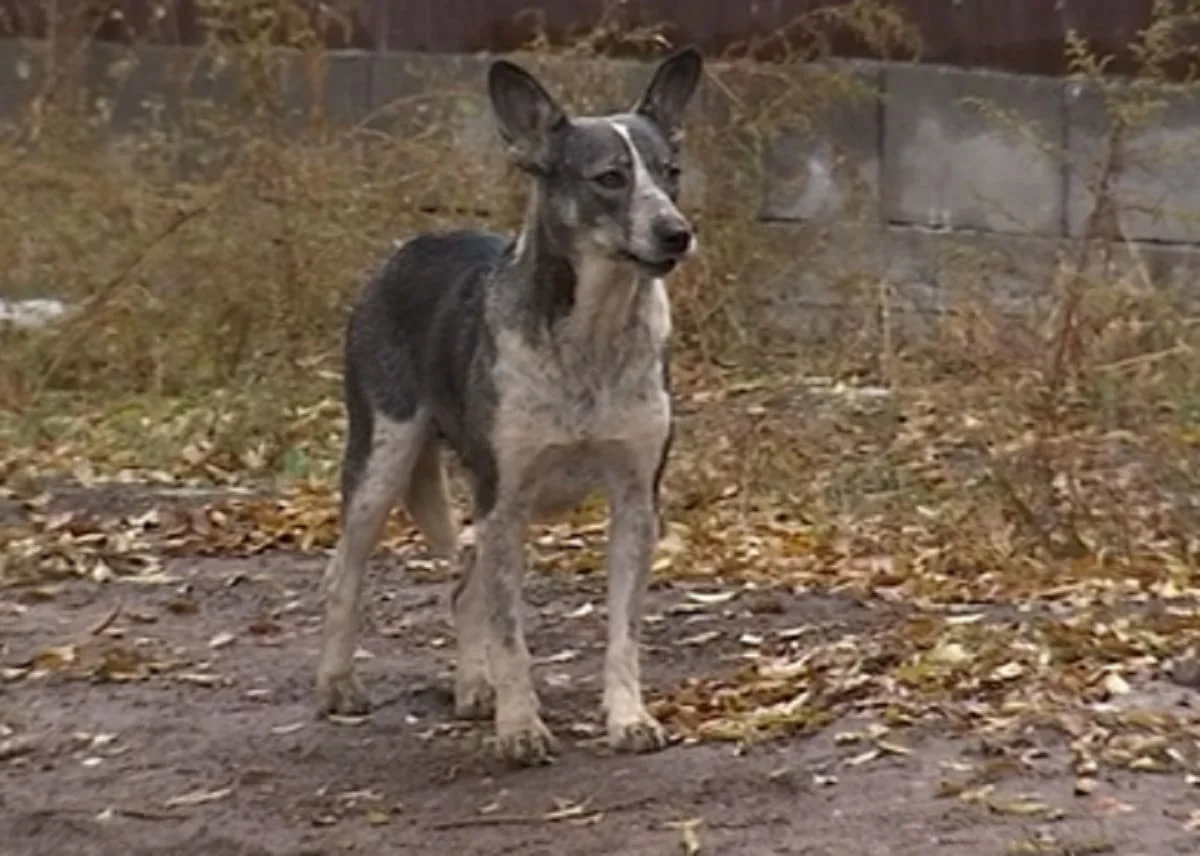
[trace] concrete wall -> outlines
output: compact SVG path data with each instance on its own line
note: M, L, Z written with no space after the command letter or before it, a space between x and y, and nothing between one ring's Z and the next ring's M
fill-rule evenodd
M965 289L990 289L1019 308L1044 291L1045 273L1065 240L1082 235L1094 204L1094 180L1114 124L1102 93L1071 81L902 63L846 61L832 64L869 94L822 106L805 128L778 127L763 156L762 227L809 248L783 288L787 300L798 305L836 305L843 296L818 274L817 253L833 253L831 263L844 264L849 224L853 222L864 276L887 278L917 313L945 308ZM1161 120L1128 136L1114 188L1122 233L1154 260L1146 268L1187 284L1200 266L1200 141L1200 95L1179 89L1165 92ZM348 52L331 55L318 96L326 120L402 133L431 86L457 85L462 94L446 118L454 128L455 144L478 153L478 186L490 189L499 170L498 148L482 99L484 57ZM86 73L97 99L104 99L118 131L153 112L178 113L184 94L236 102L238 89L228 69L215 68L186 48L150 48L133 63L125 49L98 44L85 59ZM35 92L41 69L38 44L0 41L0 123ZM298 59L282 68L285 99L297 122L313 106L304 64ZM736 134L727 91L709 86L702 108ZM645 68L634 63L611 62L617 90L631 96L645 79ZM736 70L714 65L714 74L736 88ZM833 226L839 240L804 243L806 236L827 235ZM704 187L704 163L694 165L692 183ZM990 258L989 276L979 276L981 254ZM568 71L548 66L551 76Z

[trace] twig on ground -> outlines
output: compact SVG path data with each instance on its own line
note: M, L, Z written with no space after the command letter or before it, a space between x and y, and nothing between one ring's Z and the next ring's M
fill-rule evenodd
M493 826L528 825L558 822L569 818L559 813L547 814L507 814L455 819L431 824L428 829L441 831L462 828ZM649 796L618 802L595 808L586 808L577 815L571 815L572 818L604 815L638 808L655 801L656 797Z

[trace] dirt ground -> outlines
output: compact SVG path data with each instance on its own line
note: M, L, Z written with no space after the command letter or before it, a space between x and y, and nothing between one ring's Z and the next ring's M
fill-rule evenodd
M529 574L530 636L548 722L565 741L563 757L546 769L513 770L492 759L483 727L453 722L449 680L452 646L445 573L412 555L383 554L376 560L360 668L378 708L365 720L332 724L314 719L310 695L319 621L320 555L273 553L250 559L179 559L166 564L167 581L72 581L49 593L17 590L0 593L0 798L1 856L133 854L459 854L738 854L944 856L971 854L1179 854L1199 852L1200 842L1184 823L1199 801L1183 778L1102 772L1088 793L1079 793L1065 742L1048 734L1021 747L1022 762L994 782L1015 808L1003 812L940 792L946 775L988 763L989 743L979 736L953 737L926 726L904 733L906 750L863 761L860 749L837 736L864 723L837 722L815 734L741 748L729 743L678 743L659 755L614 758L600 742L599 679L604 633L603 580L595 575ZM704 611L676 612L688 593L680 583L654 589L646 640L646 683L655 694L693 675L732 673L745 658L740 636L771 637L803 624L819 634L866 635L896 619L897 606L830 596L777 596L768 610L744 602ZM1170 688L1172 704L1191 704L1187 689Z

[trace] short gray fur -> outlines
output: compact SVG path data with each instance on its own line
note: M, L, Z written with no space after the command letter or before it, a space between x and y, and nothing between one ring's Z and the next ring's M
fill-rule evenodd
M500 59L488 68L488 100L510 161L529 176L532 186L525 223L517 239L469 230L419 236L402 246L366 286L351 316L346 338L345 394L349 423L342 475L342 534L325 576L326 616L317 678L318 704L324 713L359 713L369 705L353 670L363 573L393 504L401 498L434 551L458 556L459 539L446 489L442 451L456 453L468 476L473 497L474 549L461 551L462 576L453 597L458 643L456 710L461 717L494 716L500 753L519 764L542 763L555 753L556 742L540 718L521 621L524 540L528 523L569 510L600 489L610 501L608 635L603 702L610 742L618 749L646 752L664 747L667 735L642 704L638 648L642 606L659 529L659 485L673 434L668 359L670 311L663 278L697 246L690 225L678 208L680 125L702 75L702 56L689 47L663 60L637 104L628 113L570 119L532 74Z

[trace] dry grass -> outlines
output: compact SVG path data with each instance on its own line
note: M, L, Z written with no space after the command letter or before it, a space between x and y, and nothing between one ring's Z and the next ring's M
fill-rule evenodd
M11 122L0 150L0 255L8 295L51 292L78 309L68 321L44 333L4 333L0 372L5 438L16 447L66 441L96 468L106 448L118 465L170 469L181 457L230 474L328 475L338 448L337 406L337 357L346 305L365 275L406 233L468 221L508 230L518 221L523 187L495 158L483 160L453 143L465 121L487 129L478 91L480 64L465 62L460 80L431 80L366 123L346 129L320 112L325 58L288 0L278 0L256 18L235 2L206 4L213 38L189 68L170 66L163 104L132 131L105 134L135 54L109 51L108 79L88 87L67 71L50 75L28 111ZM779 238L753 225L764 185L763 154L778 129L811 126L838 101L874 95L835 66L805 63L820 56L819 22L853 28L881 55L912 54L920 47L912 31L884 3L855 1L797 23L795 63L767 66L736 60L712 65L704 105L689 130L689 154L705 167L705 183L687 188L686 201L704 236L706 253L674 282L684 389L769 373L787 380L800 372L873 379L891 387L883 433L852 449L819 418L788 418L769 457L772 418L788 411L773 405L749 427L735 418L731 430L761 450L741 457L736 477L742 491L774 493L792 481L829 486L804 504L849 509L877 493L863 484L890 485L901 507L913 507L921 480L900 472L920 447L957 443L995 503L973 526L992 534L997 515L1045 547L1061 539L1082 550L1081 520L1104 516L1116 477L1164 487L1179 501L1196 483L1191 461L1200 396L1190 362L1195 332L1187 313L1149 279L1137 254L1122 253L1121 235L1107 231L1110 178L1100 165L1096 225L1089 239L1045 272L1048 313L1024 318L1001 312L980 287L913 341L900 335L892 290L852 259L828 274L847 306L839 333L795 359L766 346L756 317L762 288L798 262L794 232ZM653 30L626 32L606 23L565 49L537 39L524 57L580 111L627 101L641 74L594 60L617 40L645 49L661 37ZM1145 37L1146 82L1111 96L1126 127L1155 120L1153 76L1175 51L1167 9ZM1074 40L1071 57L1081 79L1100 82L1103 62ZM1107 476L1084 488L1099 461L1088 438L1141 451L1102 456ZM242 94L223 106L180 94L214 88ZM987 280L992 259L983 256L958 265ZM268 18L285 32L282 49L264 41ZM965 471L944 484L971 484ZM822 235L804 236L816 250Z
M903 335L892 289L848 253L845 268L828 272L847 305L840 332L795 354L766 346L757 320L764 284L797 264L797 241L754 226L763 186L762 153L779 127L805 127L840 98L872 96L834 66L799 64L821 54L817 38L789 64L717 63L709 73L706 112L689 128L689 152L707 168L705 186L688 188L685 201L704 235L705 255L675 279L682 430L679 455L668 479L679 573L861 591L927 605L983 601L1017 606L1068 599L1086 617L1141 601L1195 596L1200 530L1200 373L1195 372L1196 323L1186 296L1160 287L1114 225L1113 167L1128 131L1156 116L1157 70L1174 45L1163 22L1145 40L1146 79L1130 92L1111 90L1123 120L1096 172L1097 211L1090 234L1044 270L1044 309L1021 317L1002 310L981 285L915 337ZM245 504L223 510L215 543L241 550L245 525L270 532L252 543L328 545L333 535L333 476L341 440L337 353L348 299L398 235L466 220L511 229L520 211L520 181L454 146L455 128L479 114L479 66L466 63L461 81L431 81L391 111L353 129L285 112L281 81L299 66L319 81L323 59L301 27L289 38L293 51L214 38L203 54L255 88L233 109L186 101L112 145L95 144L104 121L64 76L10 127L0 152L0 279L7 294L53 292L80 309L69 321L43 332L0 334L0 475L19 499L39 493L38 477L54 472L87 482L124 471L129 479L302 482L290 511ZM1073 625L1015 652L1010 637L926 623L895 649L900 686L952 695L980 690L957 668L927 666L921 654L949 644L971 647L982 675L1016 661L1027 676L1051 669L1036 652L1081 658ZM579 110L626 100L629 81L592 57L616 37L651 43L657 34L600 31L566 49L535 43L525 57ZM1097 641L1088 667L1059 673L1082 696L1113 663L1150 672L1200 638L1200 618L1171 618L1169 645L1159 624L1126 625L1123 642ZM835 13L885 53L912 52L913 34L879 2L851 2ZM880 395L830 393L801 380L813 375L880 385ZM1072 55L1081 80L1099 82L1104 63L1076 42ZM959 265L983 283L996 273L982 254ZM24 573L48 555L26 545L11 567ZM209 14L240 27L236 6L212 5ZM1006 678L993 689L1029 694ZM803 238L816 250L824 238L814 231Z
M108 48L100 82L63 72L50 76L31 107L8 127L0 161L6 203L0 215L6 295L52 292L82 309L59 335L6 339L0 403L23 408L52 390L178 395L273 378L286 388L337 348L347 299L400 235L470 220L501 230L516 226L523 184L498 162L498 146L485 161L455 142L456 128L486 126L480 95L481 63L465 61L459 80L431 79L427 69L413 67L407 95L357 127L341 128L320 113L326 57L309 46L313 35L295 21L283 47L270 47L244 19L242 3L206 5L213 27L222 26L198 58L168 62L162 103L129 132L107 133L115 110L131 108L121 86L136 70L136 52ZM693 122L688 151L705 166L706 180L687 200L706 237L706 257L676 282L682 341L706 357L745 355L758 338L748 326L744 284L764 281L784 267L789 252L763 241L752 226L763 184L762 153L775 127L808 123L821 106L851 95L870 96L834 70L808 70L796 84L794 69L733 63L711 74L708 114L720 120ZM615 33L606 25L564 49L536 39L523 58L547 77L576 111L623 104L643 81L644 71L594 61L600 49L616 40L653 45L656 31ZM235 95L219 105L184 94L215 90ZM846 14L880 30L854 3ZM289 0L264 5L286 20ZM899 37L882 29L872 37L882 46Z

